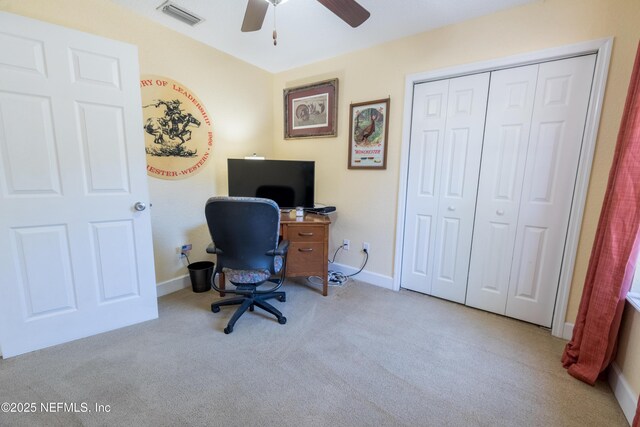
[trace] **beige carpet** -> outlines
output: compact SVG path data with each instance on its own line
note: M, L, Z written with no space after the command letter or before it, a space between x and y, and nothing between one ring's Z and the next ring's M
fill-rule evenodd
M0 402L59 402L85 404L94 412L69 412L25 414L0 414L0 425L47 426L99 425L128 426L400 426L627 426L626 420L606 382L591 387L571 378L559 364L564 342L535 326L403 290L397 293L354 281L341 288L330 288L329 296L323 298L316 289L301 280L286 284L287 303L273 302L289 319L285 326L259 311L242 316L231 335L221 333L234 308L225 308L217 315L208 310L214 293L196 294L187 289L159 299L160 319L0 362ZM95 404L109 405L110 413L95 413Z

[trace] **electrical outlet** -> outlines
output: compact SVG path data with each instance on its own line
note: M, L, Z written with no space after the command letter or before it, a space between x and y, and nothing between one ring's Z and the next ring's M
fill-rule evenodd
M363 242L363 248L362 246L363 251L367 252L367 254L370 250L370 247L368 242Z
M343 242L343 249L348 251L350 248L350 240L346 239L344 239Z
M186 254L187 255L192 248L192 244L185 244L178 248L178 251L181 258Z

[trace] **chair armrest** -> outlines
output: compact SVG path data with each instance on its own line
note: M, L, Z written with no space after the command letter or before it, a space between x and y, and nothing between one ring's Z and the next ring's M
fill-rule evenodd
M275 250L271 250L266 254L271 255L278 255L283 256L287 253L289 245L289 241L287 240L282 240L279 244L277 248Z
M220 254L224 253L220 249L216 248L214 243L210 243L212 244L209 244L206 250L207 253L216 254Z

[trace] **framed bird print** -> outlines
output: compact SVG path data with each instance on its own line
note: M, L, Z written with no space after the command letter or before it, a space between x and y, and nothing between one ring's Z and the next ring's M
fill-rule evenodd
M285 120L284 135L285 139L328 137L335 137L337 133L337 111L338 89L338 79L333 79L305 86L284 89L284 114Z
M386 160L388 140L388 119L390 103L390 98L373 101L351 104L350 111L349 150L348 169L386 169Z

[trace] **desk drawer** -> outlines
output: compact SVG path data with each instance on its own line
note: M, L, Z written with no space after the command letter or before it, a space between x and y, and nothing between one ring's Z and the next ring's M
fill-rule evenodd
M323 254L324 244L321 242L291 242L289 248L287 258L287 274L299 274L299 273L312 275L316 274L318 275L322 273L324 262L324 252Z
M325 226L312 226L292 225L288 225L288 240L293 243L294 242L324 242L324 236Z

